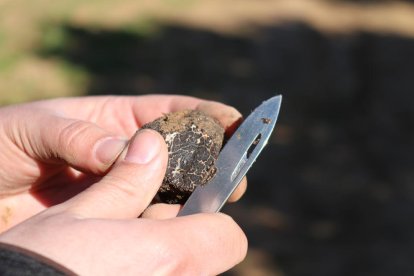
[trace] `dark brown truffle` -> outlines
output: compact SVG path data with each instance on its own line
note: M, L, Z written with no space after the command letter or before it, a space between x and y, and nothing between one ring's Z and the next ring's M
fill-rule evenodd
M178 203L183 204L198 185L205 185L214 175L216 171L215 162L218 157L223 142L224 134L224 128L213 118L199 111L189 110L185 110L167 114L141 127L158 131L164 138L168 146L169 160L167 170L161 187L158 193L159 198L164 202L169 203Z

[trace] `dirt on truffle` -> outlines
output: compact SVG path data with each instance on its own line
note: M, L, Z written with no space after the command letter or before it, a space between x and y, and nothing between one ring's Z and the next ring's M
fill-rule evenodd
M143 126L142 129L152 129L158 131L164 138L168 146L169 160L165 177L158 193L160 200L167 203L178 203L183 204L198 185L205 185L214 175L216 171L215 163L223 143L224 135L224 128L213 118L200 111L190 110L185 110L167 114L160 118Z

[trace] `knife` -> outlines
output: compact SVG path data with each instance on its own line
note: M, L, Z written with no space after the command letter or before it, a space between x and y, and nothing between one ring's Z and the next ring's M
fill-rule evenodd
M177 216L184 216L199 213L210 213L219 212L230 196L237 187L267 143L276 123L281 105L282 95L277 95L265 101L250 114L238 128L222 149L217 160L216 165L217 170L215 175L209 182L202 186L197 186L180 211Z

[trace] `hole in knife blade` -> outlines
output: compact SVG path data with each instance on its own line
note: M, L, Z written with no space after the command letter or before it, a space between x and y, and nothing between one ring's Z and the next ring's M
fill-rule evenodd
M239 174L242 168L247 161L250 157L250 156L260 141L262 135L260 134L258 134L255 139L250 146L246 152L244 156L239 162L232 174L231 177L231 181L233 181Z
M253 141L251 145L247 151L246 153L246 157L247 159L249 158L251 154L254 150L259 142L260 142L261 136L261 134L258 134L254 141Z

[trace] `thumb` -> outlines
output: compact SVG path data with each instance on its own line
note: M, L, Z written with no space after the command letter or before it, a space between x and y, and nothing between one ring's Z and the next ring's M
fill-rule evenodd
M138 217L147 207L156 194L162 182L166 169L168 157L167 147L161 135L153 130L140 130L132 139L127 151L124 157L118 161L108 174L99 181L80 194L66 202L68 209L78 215L83 217L96 218L108 218L117 219Z

